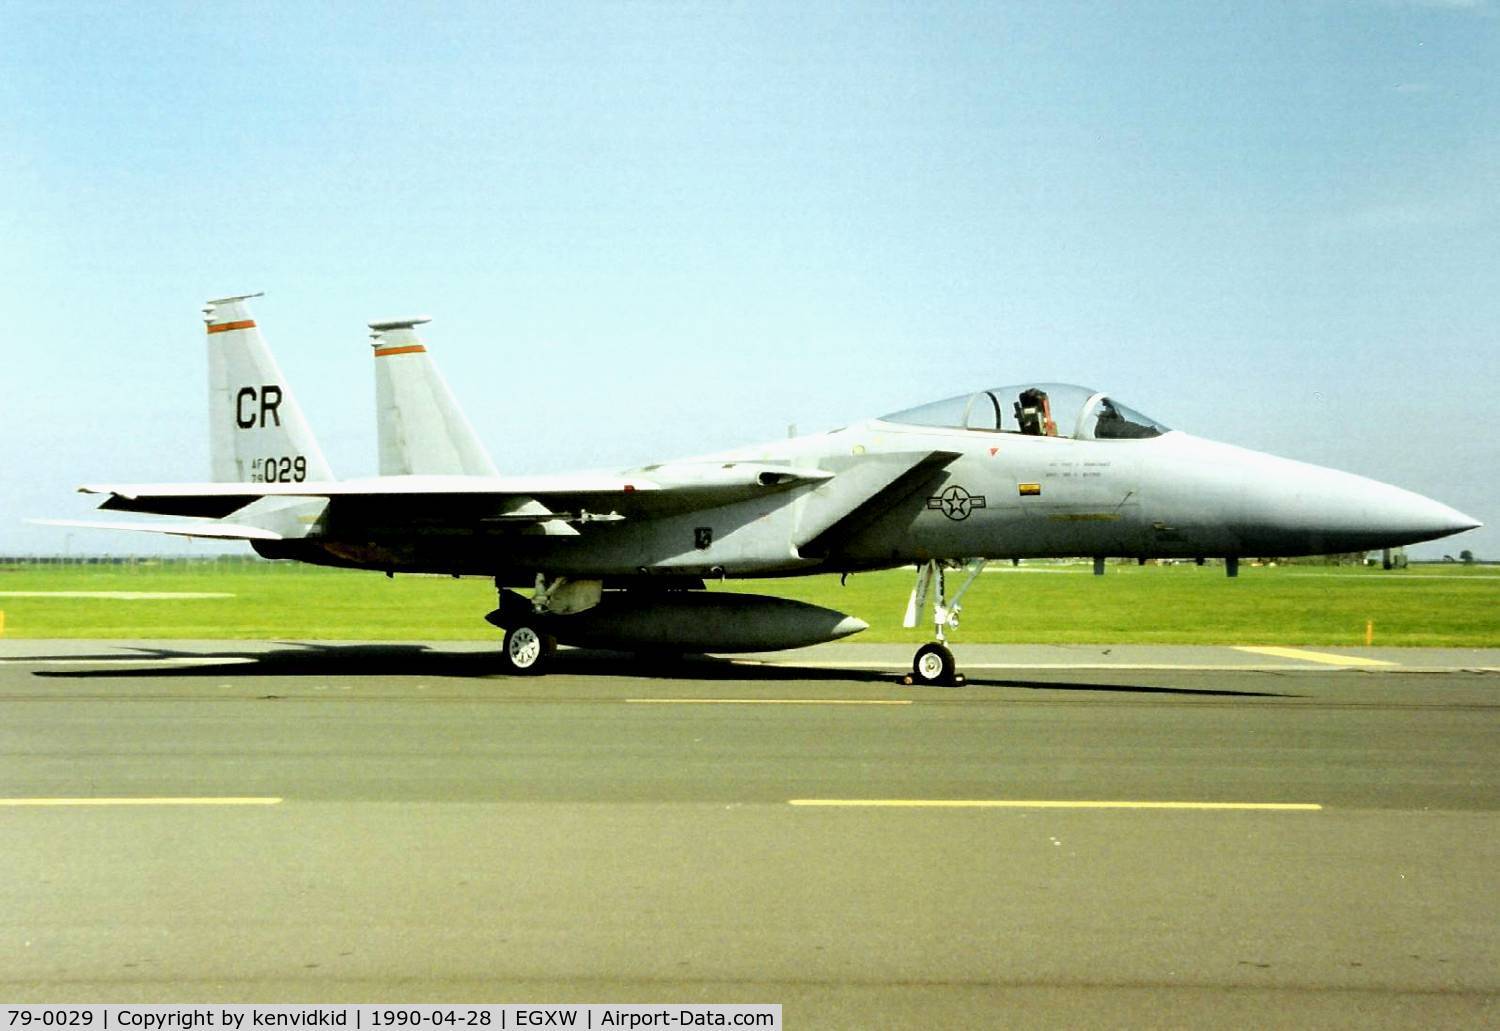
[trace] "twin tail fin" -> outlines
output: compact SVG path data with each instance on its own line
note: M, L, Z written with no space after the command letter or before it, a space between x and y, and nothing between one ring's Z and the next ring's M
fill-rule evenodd
M248 302L261 293L210 300L203 309L208 336L209 402L212 479L217 482L282 483L334 480L333 474L291 389L257 327Z

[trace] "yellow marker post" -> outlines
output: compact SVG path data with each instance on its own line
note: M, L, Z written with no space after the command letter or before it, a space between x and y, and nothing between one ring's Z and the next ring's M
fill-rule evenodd
M1374 629L1373 620L1367 620L1365 635L1365 646L1369 647L1373 645L1373 639Z
M3 637L4 633L4 611L0 609L0 637Z

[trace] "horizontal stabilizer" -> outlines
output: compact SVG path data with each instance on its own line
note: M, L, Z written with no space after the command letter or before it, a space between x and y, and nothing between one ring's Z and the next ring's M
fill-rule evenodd
M322 498L245 498L234 502L233 519L204 516L203 511L171 512L144 510L151 514L188 515L188 520L138 522L105 520L35 520L43 524L87 528L161 533L181 536L233 540L276 540L299 539L309 536L318 525L330 502ZM171 499L179 503L187 499Z
M159 522L147 523L124 521L99 521L52 519L28 520L36 524L68 527L156 533L194 538L237 540L281 540L283 535L256 527L224 522Z

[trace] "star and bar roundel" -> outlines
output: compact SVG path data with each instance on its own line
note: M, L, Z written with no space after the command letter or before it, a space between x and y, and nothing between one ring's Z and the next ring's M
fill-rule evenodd
M963 486L955 484L945 488L940 494L927 498L927 509L932 510L939 510L948 518L955 521L963 521L971 515L974 509L987 507L986 496L970 494Z

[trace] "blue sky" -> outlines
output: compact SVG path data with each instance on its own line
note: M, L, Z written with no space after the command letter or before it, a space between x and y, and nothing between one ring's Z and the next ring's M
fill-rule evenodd
M265 289L256 314L340 476L374 472L373 377L363 324L376 317L429 312L428 343L505 472L628 465L818 429L974 388L1033 379L1087 382L1178 429L1389 480L1456 506L1491 525L1415 553L1500 555L1500 489L1492 414L1500 357L1500 13L1491 2L859 4L44 4L0 3L0 303L10 323L0 395L0 552L139 551L144 539L26 526L24 516L81 516L92 504L70 493L78 482L207 478L206 366L199 307L205 298Z

